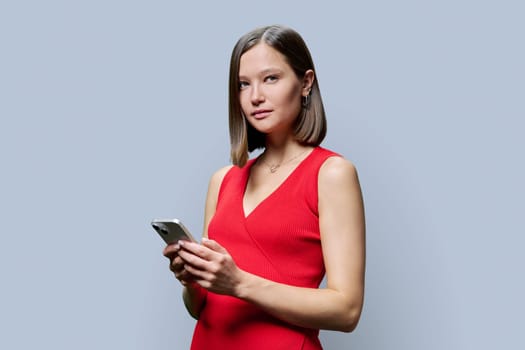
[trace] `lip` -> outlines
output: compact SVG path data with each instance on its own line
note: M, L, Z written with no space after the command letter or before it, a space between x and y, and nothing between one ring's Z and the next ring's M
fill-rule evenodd
M257 119L261 119L267 117L273 111L269 109L258 109L251 113L252 116Z

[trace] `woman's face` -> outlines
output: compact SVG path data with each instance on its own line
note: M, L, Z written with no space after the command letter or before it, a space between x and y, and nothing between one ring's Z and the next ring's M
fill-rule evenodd
M239 75L239 97L242 110L249 123L257 130L266 134L280 132L291 133L293 124L301 110L301 98L308 93L311 83L307 79L299 80L281 53L264 43L259 43L244 53L240 58Z

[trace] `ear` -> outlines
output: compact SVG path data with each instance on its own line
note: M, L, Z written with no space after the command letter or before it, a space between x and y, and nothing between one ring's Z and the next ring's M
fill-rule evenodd
M303 97L309 95L315 79L315 74L313 70L310 69L305 72L302 82L302 90L301 92Z

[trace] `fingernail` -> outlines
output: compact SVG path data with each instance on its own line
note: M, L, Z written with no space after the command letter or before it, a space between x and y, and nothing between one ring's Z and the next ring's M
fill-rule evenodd
M209 241L209 239L205 237L203 237L202 240L203 242L208 241Z
M181 240L179 240L178 243L180 246L184 246L184 242Z

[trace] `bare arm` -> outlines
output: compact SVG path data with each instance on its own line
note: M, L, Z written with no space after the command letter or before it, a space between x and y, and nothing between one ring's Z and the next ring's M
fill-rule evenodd
M180 244L174 244L166 247L164 251L164 255L170 258L170 268L175 274L176 278L180 280L183 285L183 299L185 306L189 313L193 318L198 319L201 311L206 299L207 291L194 281L192 276L188 274L184 267L184 262L178 255L180 248ZM225 175L232 166L228 166L218 170L217 172L213 174L210 180L205 205L205 209L203 231L203 237L208 238L208 225L215 212L217 203L219 188Z
M249 273L238 268L227 251L214 241L204 240L202 246L184 242L180 255L188 264L187 271L193 275L197 283L207 289L219 293L232 295L250 302L281 319L302 327L348 331L352 331L357 325L362 310L364 291L365 250L365 234L364 211L361 191L356 171L352 164L341 158L335 157L327 160L320 170L319 177L319 212L322 247L327 276L327 287L323 289L305 288L291 286L274 282Z

